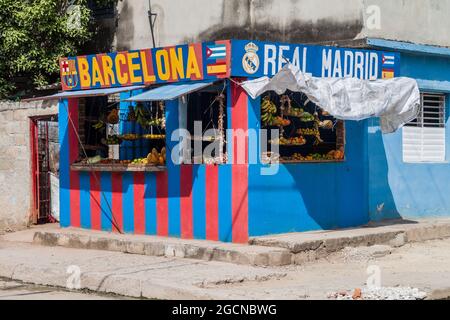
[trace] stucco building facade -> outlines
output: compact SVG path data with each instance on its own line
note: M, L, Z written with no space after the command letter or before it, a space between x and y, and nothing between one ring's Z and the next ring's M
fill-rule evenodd
M440 46L450 46L450 38L448 34L450 23L447 16L450 11L450 0L411 0L407 1L393 0L227 0L151 0L152 13L156 14L154 29L155 41L157 47L187 43L223 39L246 39L298 43L313 43L335 41L344 41L367 38L381 38L391 40ZM114 47L118 50L147 48L153 46L148 15L149 0L118 1L118 16Z

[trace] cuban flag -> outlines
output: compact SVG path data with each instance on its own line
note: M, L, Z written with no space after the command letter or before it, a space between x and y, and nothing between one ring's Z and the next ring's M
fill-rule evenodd
M226 58L227 53L226 50L226 45L224 44L218 44L214 45L207 45L206 50L206 58L209 60L213 60L222 59Z
M382 60L383 64L383 66L391 66L395 65L395 57L396 56L392 55L383 54Z

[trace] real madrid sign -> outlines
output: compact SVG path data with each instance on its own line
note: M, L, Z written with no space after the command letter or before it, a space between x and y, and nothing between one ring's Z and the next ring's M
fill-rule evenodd
M136 85L149 85L157 83L221 79L231 77L239 77L254 78L265 76L273 76L289 61L306 73L319 77L354 77L364 79L370 79L391 78L399 74L400 54L396 53L331 47L276 43L244 40L225 40L219 41L159 48L64 58L60 59L60 71L63 90L78 90Z
M238 77L252 77L272 76L276 74L288 61L292 63L303 71L317 77L352 77L372 80L384 78L391 78L399 74L400 58L400 54L396 53L331 47L294 44L262 42L258 41L232 40L232 54L231 75Z

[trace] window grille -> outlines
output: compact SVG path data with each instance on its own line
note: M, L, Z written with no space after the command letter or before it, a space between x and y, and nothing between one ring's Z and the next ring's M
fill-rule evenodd
M403 129L403 161L412 163L431 162L445 162L445 95L439 94L421 93L421 108L418 117L406 125Z

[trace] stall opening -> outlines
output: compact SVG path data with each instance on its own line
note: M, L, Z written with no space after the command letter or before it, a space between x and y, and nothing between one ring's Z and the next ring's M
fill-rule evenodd
M262 156L263 162L268 159L276 160L282 163L311 162L339 162L344 160L345 135L344 122L340 120L336 119L313 103L304 94L297 92L292 92L288 90L285 94L279 95L271 90L261 97L261 118L262 128L267 130L268 136L267 148L262 150ZM271 136L272 129L278 129L279 135L278 137Z

